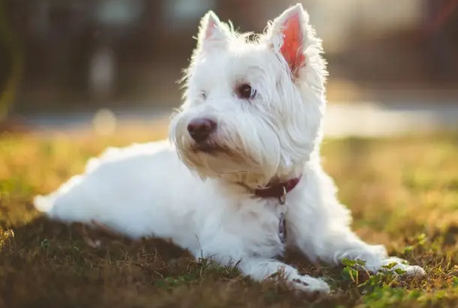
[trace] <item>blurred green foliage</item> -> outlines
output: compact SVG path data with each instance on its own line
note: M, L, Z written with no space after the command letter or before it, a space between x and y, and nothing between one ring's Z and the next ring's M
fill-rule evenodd
M6 117L10 108L14 101L16 93L20 83L24 61L24 53L20 43L20 41L11 28L9 24L6 9L6 4L5 0L0 0L0 44L7 52L11 64L9 68L9 72L4 86L0 85L3 90L0 94L0 122L4 120Z

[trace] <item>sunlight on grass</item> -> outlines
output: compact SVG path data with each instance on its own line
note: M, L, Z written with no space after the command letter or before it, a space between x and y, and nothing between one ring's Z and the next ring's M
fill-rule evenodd
M325 276L335 291L333 295L317 301L302 295L295 295L282 286L269 283L258 284L240 276L234 268L221 268L205 260L195 261L186 253L162 240L146 240L136 243L95 233L103 242L101 248L90 248L82 239L79 226L64 226L41 219L30 203L32 198L37 193L48 193L72 175L81 172L88 158L99 154L108 146L124 146L136 142L144 142L166 137L166 126L159 126L155 129L135 128L120 131L120 127L110 135L68 135L58 134L51 136L4 134L0 136L0 307L17 307L39 303L43 305L58 304L63 306L106 307L132 306L141 307L287 307L310 306L312 302L320 307L456 307L458 303L458 243L458 135L401 138L386 140L347 139L343 140L326 140L322 150L325 169L334 177L339 189L339 197L353 212L355 230L368 242L386 244L390 252L424 267L428 274L427 280L401 279L392 274L369 275L350 262L342 268L314 267L291 254L288 258L305 272L315 275Z

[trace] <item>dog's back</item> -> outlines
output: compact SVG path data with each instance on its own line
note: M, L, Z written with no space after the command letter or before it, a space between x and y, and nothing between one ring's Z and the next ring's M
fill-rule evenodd
M174 151L167 142L159 142L132 146L124 148L110 148L99 157L91 159L88 163L84 174L74 176L57 190L48 196L37 196L34 201L36 208L46 213L51 218L66 222L78 222L89 223L95 221L133 238L151 235L165 237L176 233L175 225L181 225L192 220L177 221L175 217L171 217L172 213L178 212L173 207L178 206L179 200L170 200L180 198L179 190L180 182L176 175L192 177L190 173L179 160ZM153 227L157 230L162 230L164 234L152 234ZM183 208L178 211L186 216L187 209ZM170 193L170 189L177 189L176 193ZM187 204L183 201L181 205Z

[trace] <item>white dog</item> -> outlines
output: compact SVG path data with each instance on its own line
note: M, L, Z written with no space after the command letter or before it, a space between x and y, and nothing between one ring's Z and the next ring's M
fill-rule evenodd
M107 150L101 157L90 159L84 174L75 176L50 195L36 197L35 206L54 219L87 223L95 221L133 238L148 236L169 238L198 257L211 258L223 265L236 264L242 272L256 280L268 278L280 271L292 286L307 292L329 293L326 281L301 274L293 267L275 259L289 246L294 246L311 260L338 264L343 258L364 260L366 269L374 272L393 262L409 275L424 275L424 270L418 266L410 266L402 259L387 257L384 246L368 245L349 229L351 219L348 210L336 199L336 189L331 178L322 170L319 157L322 120L325 109L325 62L321 57L322 47L301 4L290 8L268 25L266 33L251 41L248 34L237 34L231 26L221 22L212 11L203 16L198 37L198 44L185 77L186 87L183 106L173 118L170 129L170 142L159 142Z

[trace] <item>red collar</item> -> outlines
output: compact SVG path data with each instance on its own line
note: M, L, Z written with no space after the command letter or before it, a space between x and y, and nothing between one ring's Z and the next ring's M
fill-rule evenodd
M299 177L291 179L286 182L281 183L273 185L267 188L255 190L255 195L262 198L281 198L284 194L286 190L286 194L287 193L294 189L297 185L301 179L301 175Z

